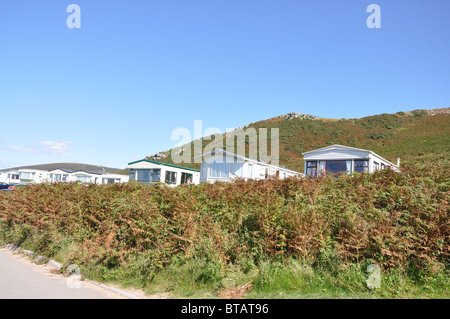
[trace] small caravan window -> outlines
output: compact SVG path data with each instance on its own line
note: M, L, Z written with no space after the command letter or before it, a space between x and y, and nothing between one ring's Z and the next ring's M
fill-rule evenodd
M171 184L176 184L176 172L170 171L166 171L165 182Z
M62 174L51 174L50 177L52 182L65 181L67 181L64 179L63 181L63 176ZM63 175L66 176L66 180L67 179L67 175Z
M308 161L307 164L307 168L306 175L311 176L317 177L317 161Z
M188 179L192 184L193 180L193 174L182 172L181 177L181 184L185 184L188 183Z
M136 180L136 171L134 169L130 169L129 174L129 180Z
M159 182L160 180L160 169L152 169L151 178L151 182Z
M120 182L120 179L112 178L103 178L102 180L102 184L113 184L117 182Z
M355 160L354 163L354 170L357 172L363 172L368 171L369 167L368 166L368 161L366 160Z

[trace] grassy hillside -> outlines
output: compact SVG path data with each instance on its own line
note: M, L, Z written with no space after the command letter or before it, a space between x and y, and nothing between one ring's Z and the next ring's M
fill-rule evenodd
M398 157L401 158L401 164L426 165L431 160L448 160L450 153L450 108L435 110L419 110L408 112L399 112L395 114L382 114L356 119L330 119L318 118L310 116L287 119L281 116L247 125L256 129L263 128L279 128L280 140L280 165L303 172L303 152L334 144L338 144L371 150L395 163ZM164 153L169 156L160 161L171 163L170 150ZM184 163L183 166L199 168L199 164ZM207 145L211 141L203 141L203 146ZM193 154L193 144L191 143L191 153ZM226 150L226 145L222 146Z

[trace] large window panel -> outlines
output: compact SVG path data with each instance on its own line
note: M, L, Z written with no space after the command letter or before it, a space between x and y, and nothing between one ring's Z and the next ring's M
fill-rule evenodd
M201 174L201 178L203 181L207 180L208 174L208 168L209 164L208 163L204 161L203 163L202 161L201 167L201 171L200 176Z
M136 169L134 174L136 175L135 179L140 182L159 182L160 180L160 169ZM131 170L130 172L130 180L133 176Z
M149 169L139 169L137 170L136 171L137 177L137 181L146 182L150 182L151 180L150 178L151 174L151 170Z
M35 173L33 172L21 172L20 174L20 178L26 180L34 179Z
M79 181L85 183L90 181L90 177L86 175L75 175L77 181ZM57 180L61 180L61 176L62 175L56 174L59 175L59 179Z
M210 165L210 174L209 176L214 178L227 178L229 177L230 167L230 163L221 163L211 162Z
M349 167L351 171L351 161L339 160L335 160L337 161L326 161L325 168L326 172L335 174L348 171L348 167ZM349 166L347 162L350 162L350 166Z

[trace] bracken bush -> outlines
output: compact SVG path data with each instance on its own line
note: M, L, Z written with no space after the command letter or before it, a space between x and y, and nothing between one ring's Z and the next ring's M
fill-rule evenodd
M175 260L195 259L204 261L207 266L198 279L207 281L219 276L221 271L231 265L246 264L258 265L269 260L280 262L294 258L309 261L314 268L337 272L340 265L370 262L376 262L385 271L397 267L420 269L425 273L437 268L448 269L450 238L450 227L448 218L449 186L448 172L444 169L438 177L428 176L405 167L400 174L389 170L372 174L354 174L350 176L252 181L236 180L235 182L172 187L161 184L146 186L134 182L109 185L84 185L75 183L33 184L0 194L0 241L32 248L51 257L64 248L71 247L67 262L83 265L101 265L108 271L131 267L134 274L144 277L148 281Z

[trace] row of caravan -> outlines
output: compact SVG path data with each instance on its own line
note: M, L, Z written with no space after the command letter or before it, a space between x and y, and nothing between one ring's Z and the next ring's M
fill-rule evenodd
M198 184L204 182L231 181L238 178L247 179L262 179L275 178L284 179L290 177L302 177L306 176L315 177L328 173L336 174L341 173L365 172L370 173L388 168L399 171L399 158L395 165L372 151L339 145L333 145L304 153L304 173L298 172L285 167L242 156L219 149L210 152L195 158L194 160L201 159L201 169L199 170L145 159L130 163L128 167L130 171L129 179L143 183L162 182L174 186L187 183Z
M399 171L399 158L396 165L383 158L372 151L339 145L333 145L304 153L304 174L284 167L242 156L219 149L214 150L195 158L195 160L201 160L201 170L145 159L135 161L128 164L129 175L125 175L104 171L73 170L60 168L51 170L21 169L0 172L0 182L11 184L22 184L46 182L74 182L102 184L121 183L133 180L143 184L149 184L158 182L173 186L185 184L199 184L203 182L231 181L235 179L262 179L275 178L284 179L290 177L302 177L307 176L314 177L329 173L335 174L340 173L366 172L370 173L388 168Z
M61 168L55 169L50 171L30 168L23 168L23 169L0 171L0 182L15 185L25 185L31 183L54 182L74 182L102 184L106 184L128 182L129 178L127 175L115 174L104 172L81 170L73 170Z

